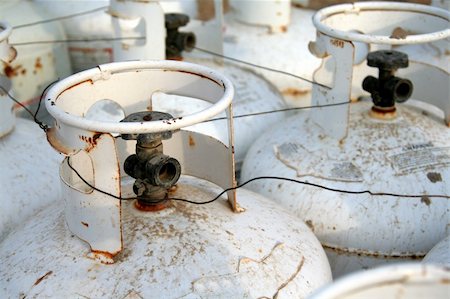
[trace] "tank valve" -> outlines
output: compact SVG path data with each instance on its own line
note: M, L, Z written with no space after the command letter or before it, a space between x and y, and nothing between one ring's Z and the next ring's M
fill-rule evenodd
M374 105L371 112L372 115L378 117L382 116L382 118L394 118L396 110L395 106L395 102L404 102L409 99L413 91L413 85L411 81L407 79L396 77L395 74L396 70L400 68L407 68L409 63L407 55L401 52L390 50L380 50L368 54L367 59L367 64L372 67L377 67L379 70L379 79L372 76L367 76L363 81L362 88L371 94Z
M139 134L122 134L121 137L126 140L137 140L136 149L136 153L127 157L124 163L124 171L136 180L133 186L133 190L137 197L136 207L145 210L159 210L165 208L167 201L169 188L176 184L181 174L181 165L176 159L163 154L163 147L162 140L170 139L173 136L171 131L166 132ZM163 120L172 119L173 117L167 113L152 111L132 113L120 122L139 122Z
M196 42L196 38L193 32L178 32L179 27L185 26L189 22L189 18L187 15L178 13L170 13L165 15L165 24L167 32L166 43L166 59L181 60L182 58L181 52L186 51L190 52L195 46Z

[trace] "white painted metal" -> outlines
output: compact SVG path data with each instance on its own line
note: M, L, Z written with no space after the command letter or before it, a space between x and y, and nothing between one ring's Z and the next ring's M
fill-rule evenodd
M231 0L230 4L237 20L249 24L269 27L271 33L285 32L290 22L290 18L291 0L269 0L256 2L251 0Z
M0 89L0 138L5 135L9 133L14 127L15 120L15 116L13 110L13 103L8 97L6 93L11 90L11 82L5 77L0 75L0 85L3 89ZM16 55L16 51L13 47L9 45L8 40L12 30L11 26L5 23L0 22L0 61L6 66L14 59Z
M436 194L449 195L448 182L450 178L450 131L449 127L450 107L448 84L448 70L410 60L410 66L398 72L398 76L410 79L414 86L413 98L423 102L412 101L398 106L398 117L393 121L375 119L367 115L372 105L367 99L343 105L311 110L309 114L300 114L287 120L260 138L249 150L242 169L242 181L261 175L273 175L299 179L333 188L354 191L366 190L404 194L424 194L423 198L359 195L333 192L314 187L276 181L260 181L252 183L249 187L273 199L292 210L312 227L326 249L330 260L334 276L386 262L422 257L449 232L449 207L447 198L429 198L425 195ZM360 91L363 77L378 71L365 66L365 61L355 65L355 45L352 41L344 40L318 32L317 39L310 48L318 57L324 57L324 64L315 72L315 80L332 88L313 86L313 105L338 104L366 95ZM384 22L368 22L371 26L378 25L389 31ZM443 19L435 15L425 14L431 18Z
M182 166L182 173L209 180L224 188L235 186L234 151L231 113L231 103L234 90L229 80L213 70L197 65L172 61L147 61L106 64L71 76L54 85L47 95L46 106L52 116L56 119L55 126L47 132L48 140L58 151L74 158L71 163L99 188L119 197L121 193L120 182L120 166L128 155L133 152L133 146L116 140L108 133L152 133L177 130L209 119L227 109L229 146L224 146L221 142L206 136L184 131L177 133L166 143L165 151L178 159ZM82 181L74 176L66 160L61 169L61 173L66 201L71 202L67 206L67 221L71 231L89 243L93 252L106 252L113 256L122 250L120 201L99 191L77 187ZM126 115L138 111L147 111L152 108L151 101L153 92L162 92L197 98L213 104L198 112L168 120L139 123L132 123L93 119L84 117L92 106L100 100L107 99L121 107ZM239 210L235 197L235 191L228 191L228 198L234 210ZM91 224L88 229L81 224L86 222Z
M222 64L212 59L187 56L186 61L193 62L210 67L222 73L228 77L235 87L236 93L233 102L233 109L235 116L261 112L279 110L285 108L284 102L282 97L273 85L262 77L251 70L243 68L231 63ZM286 118L287 113L283 112L278 112L264 115L260 115L237 118L234 121L235 133L235 158L237 170L239 169L244 159L245 155L255 139L269 129L273 125L282 121ZM154 109L161 107L166 111L174 112L173 116L182 116L191 111L197 111L204 108L204 102L192 100L181 102L166 96L163 100L153 101ZM219 120L217 121L198 124L187 129L215 137L227 144L226 120ZM226 116L223 114L218 117Z
M430 263L444 265L448 267L449 265L450 267L450 235L446 237L432 248L427 254L424 258L422 262L425 263Z
M145 37L145 40L119 40L114 42L113 47L113 57L114 61L123 61L139 59L145 60L148 59L165 59L165 44L166 34L164 13L158 1L154 0L139 1L129 0L125 1L121 0L111 0L109 11L112 17L112 22L116 38L135 37Z
M20 119L16 120L12 107L12 101L5 92L11 93L11 81L4 76L0 76L0 86L5 90L0 90L0 188L1 192L0 197L0 240L4 239L12 229L20 225L22 221L52 201L56 199L59 194L59 186L57 182L57 172L51 167L56 167L59 162L57 155L49 146L45 139L45 134L31 121ZM11 28L4 23L0 23L0 50L2 54L0 58L5 66L15 57L15 51L8 43L8 38L11 33Z
M285 33L271 34L265 27L251 26L242 23L235 20L233 14L229 13L225 15L226 28L224 34L224 51L225 55L249 62L294 74L311 80L313 71L320 66L321 60L310 53L307 48L308 43L315 38L315 28L312 22L313 10L291 7L291 21ZM283 96L287 104L292 107L309 106L311 102L311 95L312 85L309 83L296 78L256 68L251 68L256 72L262 75L269 81L274 84ZM253 7L259 7L263 1L253 1Z
M66 43L41 43L43 44L21 45L15 45L17 52L17 58L8 66L2 66L0 72L9 77L13 83L13 91L16 97L22 101L25 105L30 107L34 110L42 90L50 83L59 78L69 75L71 72ZM49 18L35 3L28 1L12 0L12 1L0 1L0 20L6 21L13 27L27 23L31 23ZM11 44L39 41L66 40L66 37L62 28L58 22L38 24L33 26L18 28L13 31L9 39ZM20 114L24 116L26 115L24 111L20 109ZM45 108L40 116L45 115Z
M167 61L147 61L110 64L72 76L56 84L49 92L47 106L57 121L49 139L58 150L69 155L61 166L61 177L65 202L65 220L62 201L52 205L31 219L0 243L0 297L30 296L55 297L92 297L229 298L273 296L281 298L304 297L331 280L331 271L321 245L307 226L260 195L239 188L236 203L236 191L228 191L228 205L224 196L209 204L195 205L173 200L166 209L158 212L143 212L137 209L132 200L123 202L90 187L69 167L68 162L92 185L115 196L133 197L132 178L122 175L121 165L133 149L135 143L113 138L109 133L100 134L113 125L111 132L154 132L178 129L183 120L191 118L198 122L226 110L229 124L229 148L210 136L184 130L174 132L172 138L164 141L164 152L178 159L185 175L170 193L170 198L183 198L203 203L228 187L235 186L231 103L234 91L229 79L210 69L186 63ZM182 118L175 118L164 122L137 123L140 127L73 116L86 114L91 104L106 99L119 103L127 115L133 111L147 110L153 91L202 99L211 103L210 107ZM21 265L14 271L8 271L19 259ZM81 242L75 235L88 243Z
M447 298L450 293L450 286L448 282L450 278L450 270L444 267L440 267L433 265L423 265L416 263L408 263L390 266L386 266L364 272L360 272L349 275L322 289L312 295L309 299L357 299L361 298L370 299L382 298L389 299L414 299L427 298L434 299Z
M18 297L21 293L29 297L36 297L142 298L256 298L278 294L278 298L304 298L312 291L332 280L329 267L320 244L308 228L289 213L281 210L276 205L256 194L245 190L238 190L239 202L246 211L238 214L232 212L223 198L211 204L198 206L175 201L170 208L159 212L147 213L136 210L131 202L122 203L124 250L113 265L101 264L87 257L89 247L71 234L65 224L62 201L53 205L36 215L0 244L0 294L3 298ZM219 192L219 188L205 181L183 177L173 196L198 201L206 201ZM132 195L129 188L124 196Z

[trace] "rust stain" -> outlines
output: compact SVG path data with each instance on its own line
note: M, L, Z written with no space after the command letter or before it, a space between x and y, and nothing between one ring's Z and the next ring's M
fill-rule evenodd
M167 208L168 206L168 200L166 200L161 203L150 205L143 204L138 201L140 200L136 200L134 206L135 204L136 209L146 212L155 212L163 210Z
M5 64L3 70L5 75L9 78L15 77L19 75L20 74L25 74L26 72L26 70L21 66L23 65L18 65L14 67L10 66L12 65Z
M397 117L396 107L382 108L374 106L373 106L369 113L370 116L376 119L387 120L391 120Z
M193 147L194 146L196 145L194 138L190 135L189 136L189 146Z
M87 147L84 149L88 152L89 152L94 149L97 145L97 140L101 137L102 133L96 132L92 137L84 136L79 136L80 139L86 143L87 143Z
M399 39L404 39L408 36L408 32L402 28L400 27L396 27L393 31L390 37L390 38Z
M306 95L306 94L310 93L310 90L305 90L289 87L291 88L289 88L282 90L282 94L286 96L294 96L294 97Z
M312 220L306 220L305 222L308 227L312 230L313 233L315 228L313 223Z
M169 71L173 71L183 73L185 73L198 76L202 78L207 79L211 81L224 88L224 84L216 81L211 78L204 76L204 75L192 72L183 70L164 70L164 72Z
M55 128L51 128L47 130L46 134L47 140L55 150L66 155L68 155L73 152L73 150L68 148L62 144L56 135L56 130Z
M40 283L50 275L54 272L52 271L48 271L48 272L39 278L38 278L34 284L34 286L38 285Z
M333 46L341 48L344 48L344 42L343 40L335 39L330 39L330 42Z
M35 71L42 70L43 66L41 62L41 58L39 57L37 57L35 63Z
M109 252L97 250L91 250L91 252L95 255L100 255L112 260L113 258L117 253L115 254Z
M81 221L81 224L85 226L85 227L89 227L89 224L85 222Z
M450 55L450 50L446 49L444 53L446 55Z
M442 177L440 173L434 172L430 172L428 173L427 174L427 178L433 183L440 182L442 181Z
M288 29L287 26L283 25L284 26L280 26L280 31L284 33L287 32Z
M324 249L336 252L337 254L354 255L361 256L378 258L387 259L400 259L398 258L407 259L411 259L415 260L424 258L425 254L415 254L406 252L402 252L398 254L389 254L376 251L371 251L363 249L355 249L338 247L322 244L322 246Z
M427 205L428 207L431 203L431 199L427 196L424 196L421 198L421 202Z

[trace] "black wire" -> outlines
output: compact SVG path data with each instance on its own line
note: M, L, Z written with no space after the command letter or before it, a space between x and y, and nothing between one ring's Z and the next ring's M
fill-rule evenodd
M84 42L89 43L87 42L107 41L128 40L142 40L146 38L144 37L114 37L112 38L107 38L87 39L74 39L58 40L38 41L26 42L18 43L14 43L10 44L13 46L17 46L32 45L38 44L59 43L65 43L80 42Z
M279 180L297 183L300 184L315 187L334 192L349 194L369 194L373 196L388 196L397 197L420 198L426 197L431 198L446 198L450 199L450 196L444 195L429 195L401 194L385 192L373 192L369 190L355 191L334 188L326 186L305 181L302 181L290 178L274 176L260 176L248 180L243 183L236 186L225 189L212 199L207 201L202 202L198 202L187 199L179 198L168 198L171 200L180 201L198 205L202 205L212 203L218 199L227 192L241 188L250 183L254 181L261 180ZM132 200L137 198L135 197L130 197L126 198L120 197L97 188L91 184L81 176L77 170L71 165L69 159L71 158L67 156L67 162L69 166L82 181L91 188L101 193L114 198L121 200Z
M219 57L236 62L246 65L262 69L269 71L278 73L296 78L322 87L326 89L331 90L332 88L328 86L322 84L308 79L291 73L276 69L252 63L235 58L227 56L204 49L198 47L194 47L194 49L211 55Z
M85 15L98 11L107 9L110 6L105 6L87 11L77 13L69 15L63 16L45 20L38 21L30 23L23 24L11 27L14 29L18 29L22 28L36 25L41 24L52 22L65 19L72 18L79 16Z
M42 130L47 131L48 127L47 125L42 122L42 121L38 120L37 115L40 109L41 105L41 103L44 97L47 90L54 84L59 81L59 79L52 82L48 85L46 87L43 91L40 97L36 111L34 113L27 107L9 93L4 87L0 85L0 89L14 102L23 108L33 119L33 120Z

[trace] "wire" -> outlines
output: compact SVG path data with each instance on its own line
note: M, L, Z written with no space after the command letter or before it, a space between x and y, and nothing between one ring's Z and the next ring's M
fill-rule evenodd
M107 9L110 6L104 6L98 8L86 11L73 14L54 18L45 20L38 21L30 23L23 24L15 26L13 26L13 29L18 29L31 26L35 26L35 25L47 23L65 19L73 18L76 17L93 13L99 11Z
M296 78L322 87L326 89L331 90L332 88L328 86L322 84L308 79L291 73L276 69L256 64L245 61L235 58L231 57L204 49L198 47L194 47L196 50L215 56L219 57L236 62L253 67L262 69L273 72L278 73Z
M39 44L60 43L67 43L80 42L84 42L89 43L87 42L108 41L129 40L142 40L146 38L144 37L114 37L112 38L107 38L87 39L73 39L57 40L37 41L26 42L18 43L13 43L10 45L14 46L18 46L31 45Z
M351 103L351 101L345 101L347 102L342 102L329 104L319 105L315 105L300 107L294 107L275 110L264 111L239 115L233 115L233 119L240 118L270 114L275 113L291 111L308 109L317 108L323 108L335 106L346 105ZM201 122L199 123L204 123L221 120L225 120L228 118L226 117L218 117L220 118L215 118L207 120Z
M9 93L6 89L6 88L0 85L0 89L14 102L20 106L31 116L34 121L42 130L46 132L48 130L48 126L41 121L37 119L37 115L40 109L41 105L41 103L44 97L47 90L54 84L59 81L59 79L52 82L48 85L46 87L43 91L40 97L36 111L34 113L27 107Z
M202 202L198 202L187 199L179 198L168 198L171 200L180 201L198 205L202 205L212 203L218 199L227 192L241 188L250 183L259 180L279 180L291 182L314 187L319 188L330 191L335 192L347 194L369 194L373 196L390 196L395 197L418 198L422 198L426 197L431 198L445 198L450 199L450 196L444 195L429 195L403 194L384 192L373 192L369 190L354 191L334 188L326 186L305 181L296 180L291 178L274 176L260 176L248 180L243 183L236 186L225 189L216 196L210 200ZM91 184L81 176L77 170L69 163L70 157L67 157L67 162L69 166L75 173L86 185L95 190L105 195L121 200L132 200L137 198L133 197L124 198L107 192L97 188Z

